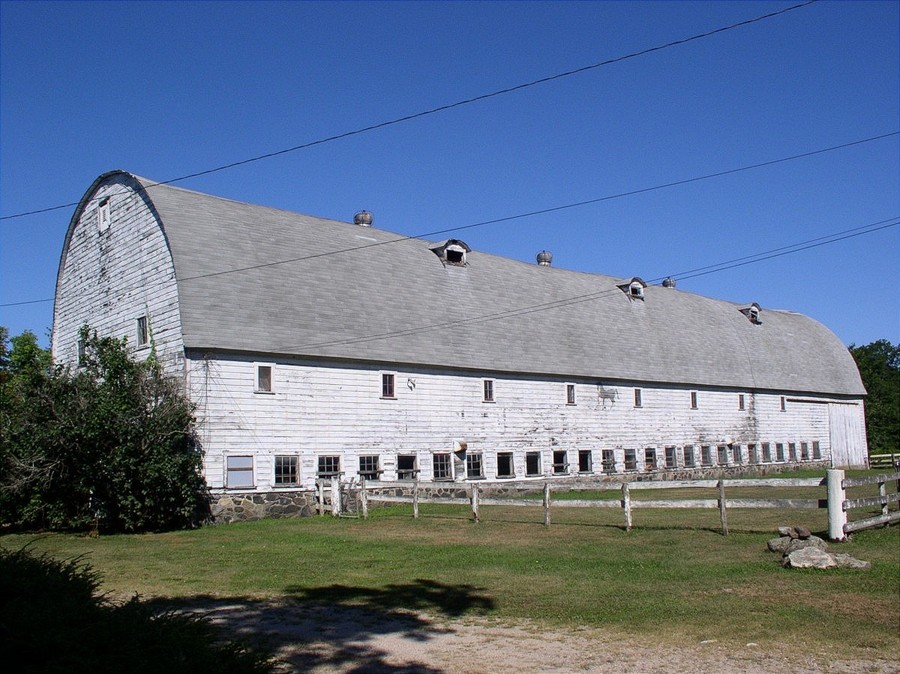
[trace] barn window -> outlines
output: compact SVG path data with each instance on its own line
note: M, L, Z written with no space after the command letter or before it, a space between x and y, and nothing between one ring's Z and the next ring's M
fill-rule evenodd
M666 468L675 468L677 459L676 458L676 447L672 446L666 446L665 449L665 464Z
M395 373L382 373L381 377L382 383L382 390L381 397L385 399L395 399Z
M415 480L418 474L418 470L416 466L416 455L406 455L400 454L397 458L397 480Z
M482 453L467 453L466 458L466 466L467 478L472 479L480 479L484 477Z
M685 467L690 468L695 467L696 463L694 446L688 445L683 447L684 465Z
M494 402L494 379L483 379L483 402Z
M579 468L579 473L593 473L592 460L592 452L589 450L579 450L578 454Z
M812 446L812 455L814 460L820 460L822 457L821 449L819 441L813 441Z
M576 405L575 384L566 384L566 401L567 405Z
M621 290L631 299L635 300L639 299L644 300L644 288L646 287L646 283L641 279L637 277L634 277L627 281L617 284L617 287Z
M615 456L613 450L606 449L601 451L602 469L604 473L616 473Z
M638 408L642 407L642 390L639 388L634 388L634 408Z
M136 318L136 343L139 348L147 345L149 341L149 334L148 319L146 315Z
M431 249L442 261L445 265L454 266L466 266L467 263L466 254L472 250L466 243L460 240L451 239L431 246Z
M810 459L808 447L808 442L800 442L801 452L801 461L807 461Z
M786 399L783 395L780 398L780 409L782 412L786 411Z
M226 456L226 488L250 488L254 486L253 456Z
M569 465L568 462L567 452L564 450L555 450L553 453L553 474L567 474Z
M738 408L741 412L745 410L745 395L743 394L739 394L738 397Z
M256 364L256 375L255 392L260 393L272 393L274 390L273 376L274 366L270 364Z
M750 464L759 464L759 455L758 450L756 444L748 444L748 459Z
M435 453L433 456L433 479L437 481L445 481L453 479L451 457L450 453Z
M741 447L738 443L733 445L728 445L731 449L732 455L732 462L736 465L742 464L742 458Z
M513 457L513 452L498 452L497 457L497 478L510 478L515 477Z
M776 460L779 462L785 462L785 458L784 443L776 443Z
M652 448L646 448L644 454L644 463L645 471L649 472L657 470L657 459L656 450Z
M770 443L766 442L762 444L762 459L764 463L768 463L772 462L771 448Z
M367 480L378 480L382 472L380 468L379 455L364 455L359 457L359 476Z
M109 196L100 202L97 210L98 216L98 230L100 234L104 234L109 230L111 222L110 203Z
M728 449L726 445L717 445L717 460L719 465L728 465Z
M697 409L698 407L698 395L696 391L693 391L690 393L691 409Z
M761 309L759 305L754 303L746 307L739 309L747 318L752 323L757 325L761 323L760 315Z
M274 478L276 486L292 486L297 484L298 480L298 456L276 456L274 467Z
M542 474L541 465L541 453L536 451L526 452L526 476L538 476Z
M712 466L712 455L710 446L701 446L701 465L706 466Z
M792 442L788 444L789 458L791 462L797 462L797 457L796 444Z
M78 338L76 347L77 351L77 363L79 367L85 366L86 362L86 345L84 339Z
M626 471L637 471L636 449L624 449L624 467Z
M318 458L317 476L321 478L338 476L341 474L340 461L340 456L334 455L320 455Z

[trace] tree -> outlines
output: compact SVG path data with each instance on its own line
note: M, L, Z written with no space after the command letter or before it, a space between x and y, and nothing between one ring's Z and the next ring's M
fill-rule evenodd
M82 528L94 523L114 531L158 530L191 526L201 522L209 511L205 485L200 471L201 455L195 441L193 407L176 381L166 377L153 356L140 363L129 358L126 340L99 337L85 326L80 334L85 346L85 356L78 368L52 367L48 351L41 349L30 332L10 340L13 348L7 352L4 341L0 385L0 511L3 521L27 527Z
M894 345L888 340L882 339L863 346L850 345L849 349L857 364L864 385L868 393L865 405L868 443L870 454L900 451L900 344Z

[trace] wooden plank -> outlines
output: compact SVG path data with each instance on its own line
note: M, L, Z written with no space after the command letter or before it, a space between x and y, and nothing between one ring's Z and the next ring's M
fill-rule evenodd
M891 481L900 480L900 472L893 472L895 473L881 474L875 476L856 478L847 478L843 480L843 485L845 488L850 487L861 486Z
M845 500L843 506L844 510L878 506L885 506L891 503L900 502L900 493L892 493L877 496Z
M893 522L900 521L900 511L896 511L891 513L861 520L850 522L844 525L844 532L849 533L863 529L884 524L888 524Z
M716 508L720 507L718 499L703 499L705 500L693 499L665 500L640 500L630 499L630 508L658 508L665 509Z
M723 535L727 537L728 535L727 512L725 493L725 485L724 480L719 480L718 487L719 495L718 502L720 513L720 517Z
M827 499L729 499L726 503L727 508L764 509L818 509L827 508Z

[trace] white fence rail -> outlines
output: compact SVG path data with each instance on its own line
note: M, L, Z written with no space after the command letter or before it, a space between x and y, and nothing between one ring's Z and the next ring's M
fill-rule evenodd
M342 483L336 478L318 483L319 513L325 515L327 499L331 502L330 512L336 516L344 514L347 493L352 490L358 491L358 516L367 517L370 502L413 504L413 517L419 517L419 504L450 504L470 506L474 521L480 521L481 506L543 507L545 526L551 524L551 507L582 508L619 508L623 510L626 530L633 527L633 510L647 508L702 509L719 509L723 535L728 535L727 509L828 509L829 539L843 541L848 533L866 528L900 521L900 510L891 510L890 505L900 503L900 493L887 493L887 483L900 481L900 472L862 478L846 479L842 470L828 470L825 478L792 478L649 481L581 485L543 484L543 497L540 501L533 499L488 497L483 494L489 486L504 487L517 486L510 483L474 483L455 485L409 482L367 482L362 479L358 485ZM726 490L736 488L824 488L824 498L808 499L772 499L727 498ZM716 498L702 499L634 499L631 494L636 491L672 489L716 489ZM551 494L554 489L567 491L620 491L620 498L603 500L567 499L554 501ZM853 499L847 499L847 488L878 484L878 496ZM848 510L881 506L880 516L852 521L848 521ZM449 487L465 488L466 498L431 495L433 491ZM411 495L383 493L391 489L412 490Z

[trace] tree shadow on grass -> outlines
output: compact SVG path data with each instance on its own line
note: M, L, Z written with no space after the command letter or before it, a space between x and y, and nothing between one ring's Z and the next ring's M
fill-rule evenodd
M297 673L318 671L341 672L348 674L439 674L446 671L421 660L419 654L424 643L450 631L436 624L430 616L456 618L466 615L483 615L494 608L495 602L478 588L468 585L450 585L431 580L418 579L408 584L396 584L378 588L337 585L318 587L289 586L282 597L270 600L197 596L176 599L160 598L147 602L161 610L178 610L206 616L229 639L237 638L269 650L277 661L276 671Z

